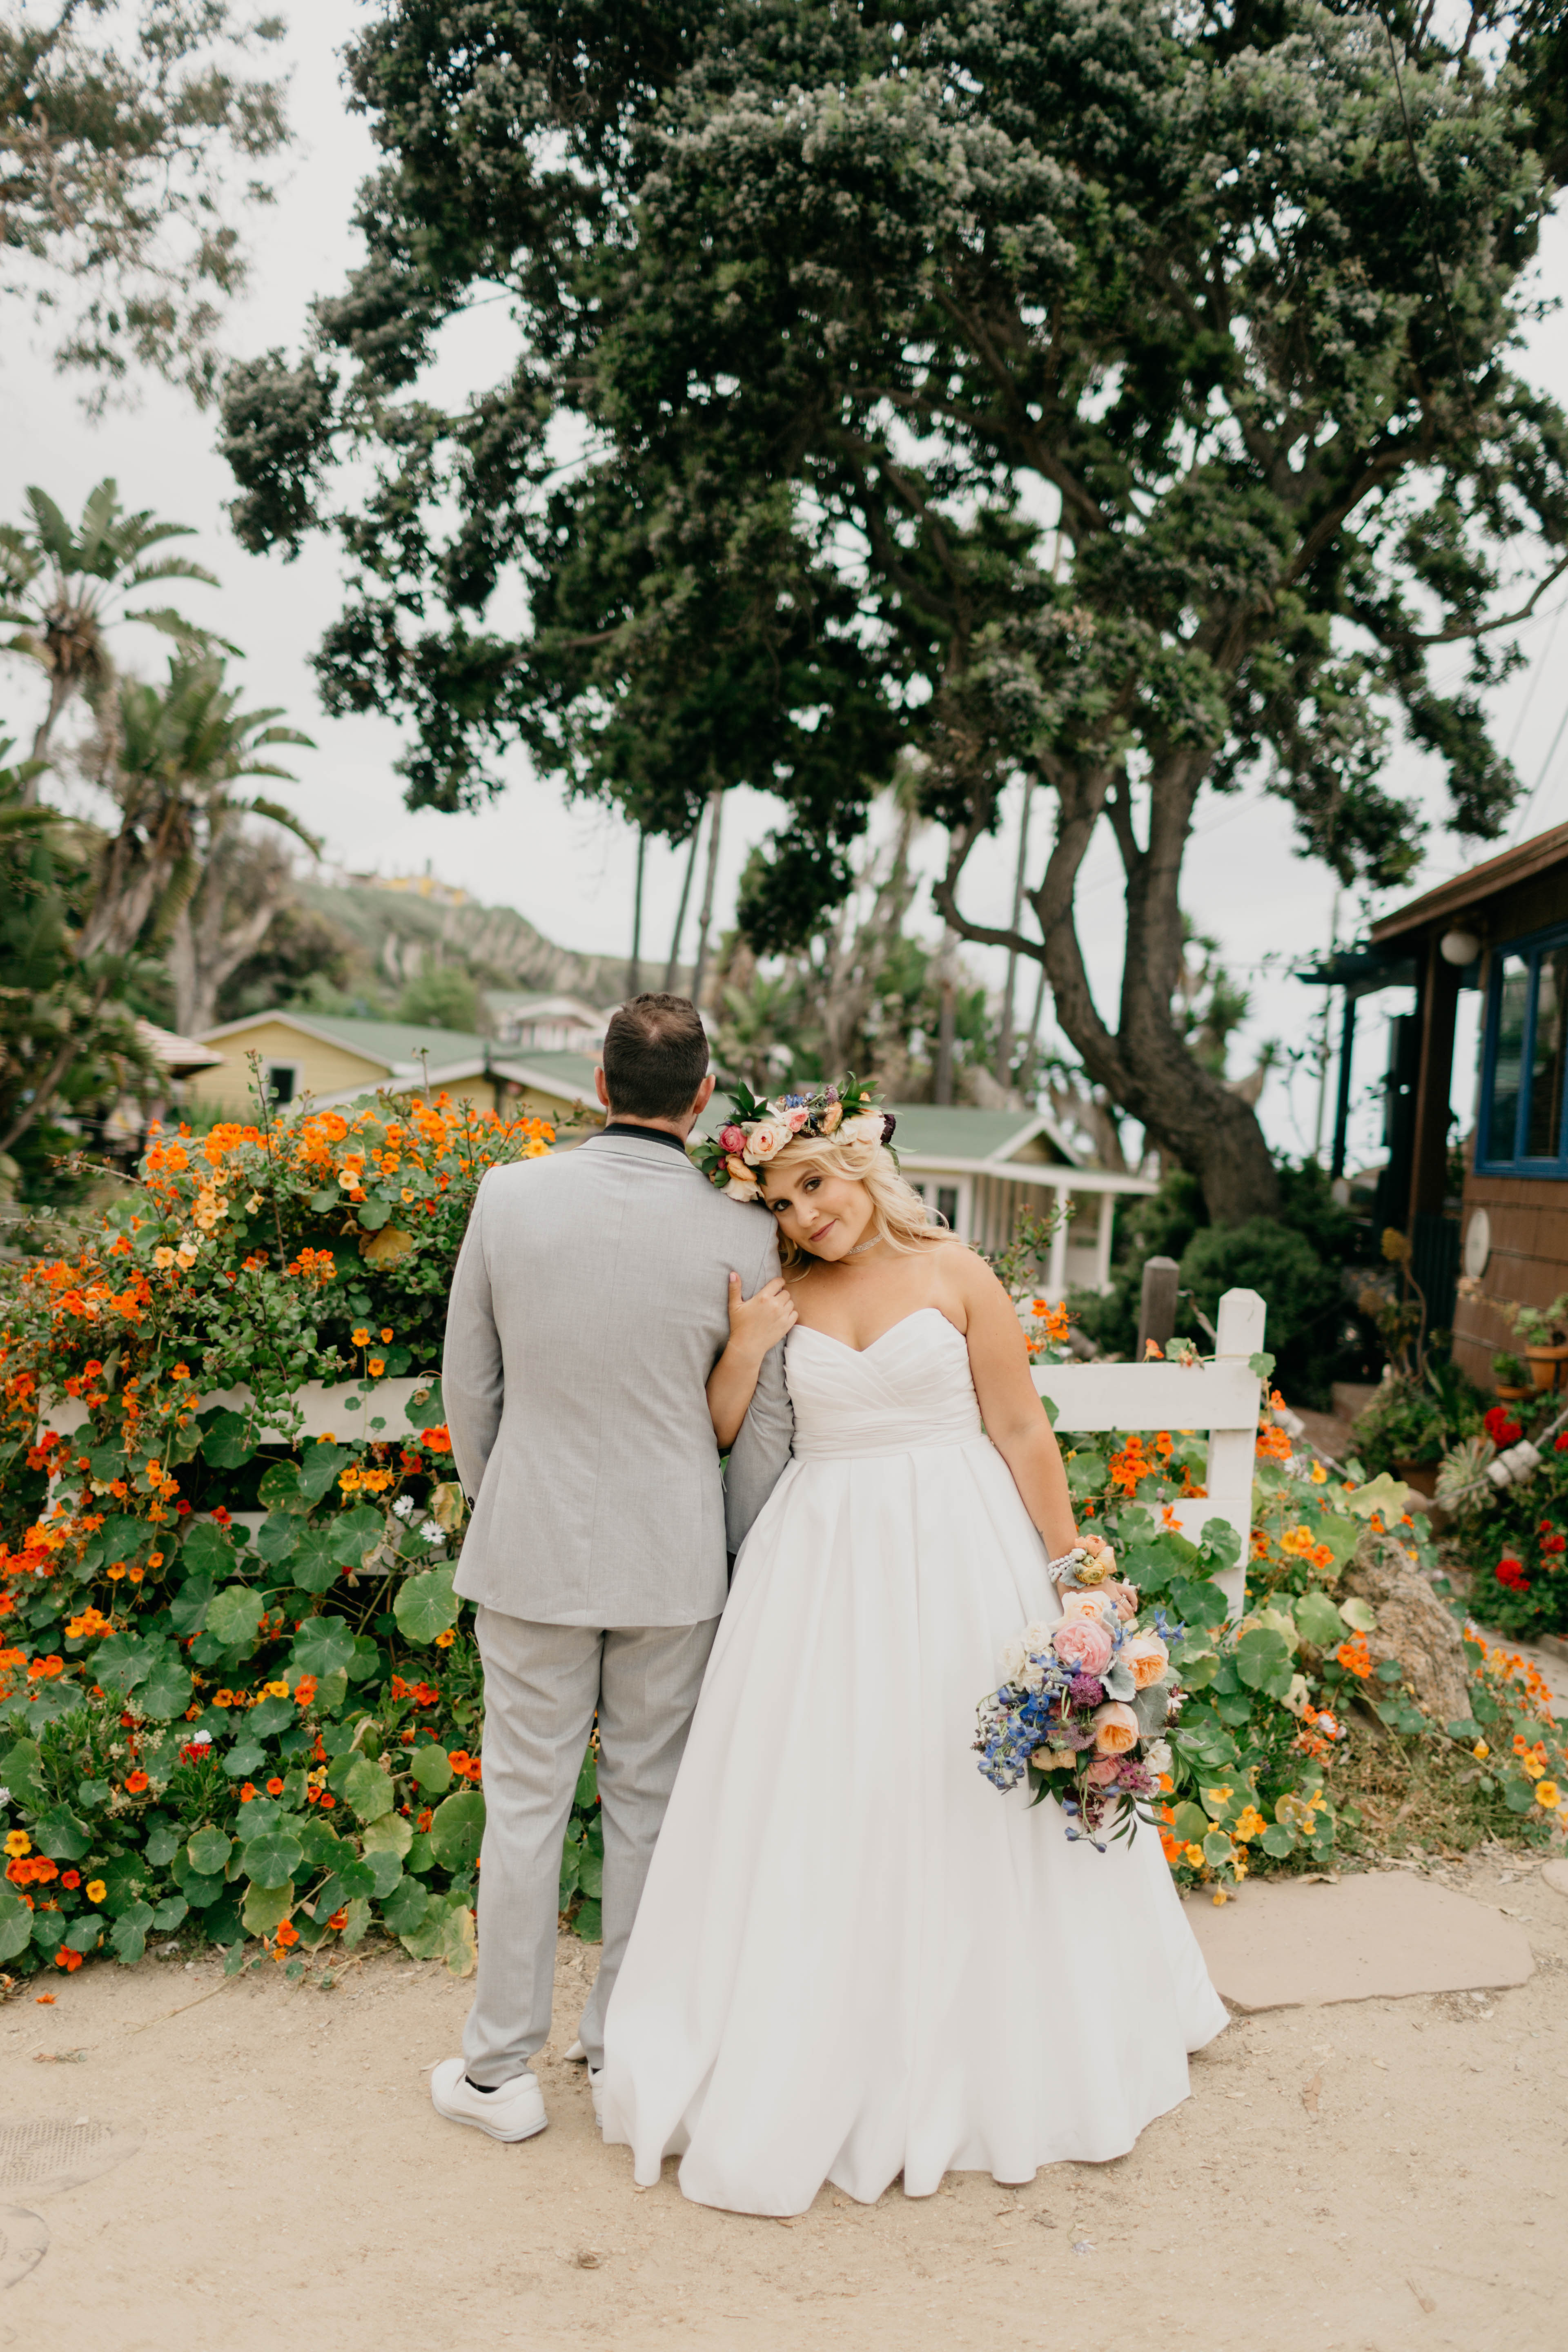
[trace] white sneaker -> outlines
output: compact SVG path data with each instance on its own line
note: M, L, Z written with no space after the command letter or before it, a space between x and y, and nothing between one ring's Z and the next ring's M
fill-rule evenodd
M547 2124L541 2086L531 2072L525 2071L491 2093L479 2092L468 2080L463 2058L443 2060L431 2071L430 2086L432 2101L437 2112L448 2120L474 2126L500 2142L519 2142L542 2131Z
M603 2067L595 2069L590 2065L588 2069L588 2080L595 2124L603 2130Z
M564 2053L565 2063L586 2063L587 2054L583 2042L578 2038Z

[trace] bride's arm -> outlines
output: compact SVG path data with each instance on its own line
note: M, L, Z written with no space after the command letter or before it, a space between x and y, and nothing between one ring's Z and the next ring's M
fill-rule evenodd
M967 1318L966 1338L973 1378L986 1432L1005 1461L1027 1511L1054 1559L1071 1549L1078 1540L1066 1473L1055 1435L1034 1382L1023 1332L1011 1299L992 1271L973 1254L953 1250L952 1269Z
M773 1277L748 1300L742 1299L741 1276L732 1272L729 1278L729 1318L731 1336L707 1382L707 1401L720 1452L727 1453L735 1442L754 1393L765 1358L794 1325L797 1316L783 1277Z

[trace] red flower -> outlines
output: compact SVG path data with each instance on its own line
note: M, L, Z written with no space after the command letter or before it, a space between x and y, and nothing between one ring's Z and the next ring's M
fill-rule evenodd
M1518 1442L1523 1433L1521 1424L1513 1419L1507 1406L1498 1405L1490 1409L1483 1417L1483 1424L1495 1445L1500 1450Z
M1529 1580L1523 1576L1521 1561L1512 1556L1505 1555L1499 1562L1495 1572L1499 1582L1507 1588L1521 1594L1528 1592L1531 1588Z
M125 1784L127 1792L133 1795L139 1794L145 1790L150 1784L149 1777L143 1770L137 1770L129 1776Z
M81 1881L79 1872L74 1869L68 1869L61 1874L61 1886L73 1891L79 1887Z

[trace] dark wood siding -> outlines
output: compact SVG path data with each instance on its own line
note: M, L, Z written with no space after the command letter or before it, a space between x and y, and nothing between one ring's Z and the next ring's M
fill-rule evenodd
M1568 1289L1568 1181L1548 1179L1478 1176L1470 1170L1465 1182L1460 1235L1464 1235L1474 1210L1485 1206L1491 1226L1491 1252L1481 1286L1487 1295L1525 1305L1542 1306ZM1460 1297L1456 1312L1454 1355L1460 1367L1483 1387L1492 1387L1490 1359L1498 1349L1519 1350L1502 1318L1483 1300Z

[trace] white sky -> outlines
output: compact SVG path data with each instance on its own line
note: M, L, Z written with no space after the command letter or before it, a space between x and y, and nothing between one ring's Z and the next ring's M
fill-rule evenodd
M297 755L296 804L342 866L393 873L432 870L488 903L512 904L563 945L622 954L628 950L635 842L627 829L597 810L568 807L517 758L503 798L472 817L407 812L393 768L400 730L377 718L329 721L318 709L308 657L340 605L339 564L331 543L316 540L292 566L244 553L229 535L224 510L235 485L214 448L214 422L157 382L144 385L138 408L88 424L70 387L49 370L45 342L14 336L0 353L0 518L20 520L22 488L37 482L74 515L96 480L112 473L127 503L196 526L198 537L178 544L220 575L222 591L190 589L187 606L244 648L247 702L281 705L318 746ZM252 217L253 287L226 329L227 346L240 355L298 343L309 299L337 290L357 254L349 222L357 184L374 158L365 124L342 108L336 58L358 16L349 0L321 0L288 35L298 138L276 206ZM1323 993L1290 981L1288 967L1327 942L1334 898L1331 877L1294 855L1289 814L1279 803L1255 794L1202 804L1184 877L1184 903L1199 928L1215 935L1255 1001L1233 1068L1266 1037L1306 1048ZM1542 774L1568 701L1568 625L1549 617L1565 600L1556 592L1526 639L1535 665L1498 698L1501 736L1529 786L1542 785L1514 838L1568 819L1568 734ZM1079 894L1080 925L1111 1024L1121 943L1120 867L1104 832L1091 847ZM476 312L449 330L431 386L437 398L494 381L509 364L513 333L503 303ZM1271 1077L1259 1108L1272 1140L1298 1153L1312 1144L1319 1092L1314 1072ZM727 796L718 912L728 922L743 859L777 814L764 797L742 790ZM666 953L679 895L682 855L651 845L645 902L644 955ZM962 902L979 919L1003 920L1010 909L1014 835L973 857ZM1560 397L1568 392L1568 324L1557 316L1531 333L1526 371ZM1385 1060L1383 1011L1399 1009L1398 998L1364 1008L1354 1076L1361 1101ZM29 735L36 688L20 664L5 664L0 734ZM1549 226L1540 289L1553 297L1568 279L1568 232L1561 216ZM1389 905L1468 863L1440 834L1418 875ZM1464 997L1455 1103L1468 1110L1476 997ZM145 634L121 642L121 659L150 673L162 667L163 646ZM1363 1103L1352 1129L1352 1156L1376 1155L1377 1114ZM1436 805L1436 779L1401 758L1395 774L1422 780ZM998 987L1002 959L965 950ZM1033 967L1020 983L1020 1019L1033 1003ZM922 898L913 920L934 934L935 917ZM1341 936L1358 928L1357 908L1342 906ZM940 860L941 835L926 840L928 867Z

